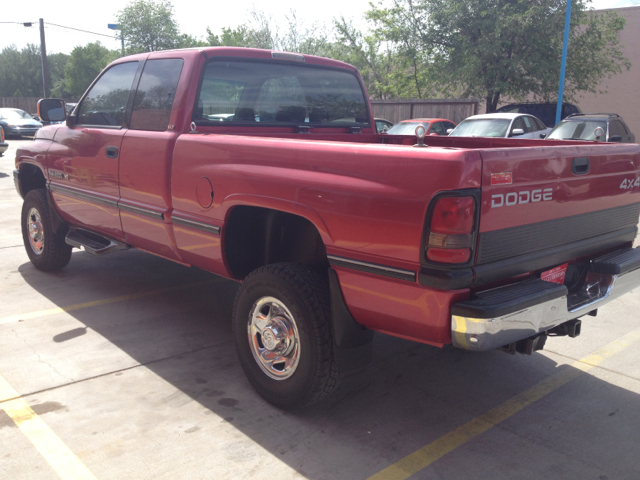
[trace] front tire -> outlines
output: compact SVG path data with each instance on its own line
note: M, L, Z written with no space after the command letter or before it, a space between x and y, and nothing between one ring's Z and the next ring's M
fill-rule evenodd
M64 234L56 233L54 229L45 189L36 189L28 192L23 203L21 219L23 240L27 254L30 260L37 269L44 271L56 271L61 269L69 263L71 257L72 247L65 243Z
M303 265L285 263L269 265L259 268L246 277L236 296L233 315L233 332L239 358L243 369L253 387L266 400L279 408L292 409L312 404L324 398L337 387L341 376L336 365L330 327L330 309L328 280L319 273Z

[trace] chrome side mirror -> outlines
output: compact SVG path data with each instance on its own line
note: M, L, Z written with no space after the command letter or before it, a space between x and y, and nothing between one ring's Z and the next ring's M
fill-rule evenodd
M523 129L519 128L516 128L512 130L511 136L517 136L522 135L525 133Z

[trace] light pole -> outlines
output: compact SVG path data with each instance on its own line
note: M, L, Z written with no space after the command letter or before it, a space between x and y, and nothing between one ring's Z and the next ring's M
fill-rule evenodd
M123 57L125 55L124 40L123 34L119 27L119 24L108 24L108 28L114 30L120 30L121 41L122 49L122 53Z
M567 7L566 12L563 45L560 76L557 107L556 114L556 124L560 123L563 100L563 96L565 77L566 63L570 26L571 8L572 0L567 0Z

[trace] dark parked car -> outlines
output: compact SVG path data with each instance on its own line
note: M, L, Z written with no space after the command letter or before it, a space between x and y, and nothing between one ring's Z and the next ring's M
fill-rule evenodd
M520 103L518 104L511 104L501 107L495 111L498 113L525 113L534 116L543 122L548 127L553 127L556 123L556 117L557 103ZM573 114L581 113L580 109L576 106L570 103L562 103L561 119Z
M4 131L1 125L0 126L0 157L3 156L4 152L8 149L8 145L5 141L5 136Z
M35 134L36 131L42 127L42 123L36 120L28 113L22 110L14 108L0 108L0 125L2 126L7 137L27 135L31 136Z
M546 138L553 139L578 140L589 140L609 142L630 143L635 143L635 137L622 118L618 114L612 113L594 113L592 114L575 114L566 118L553 128L553 129ZM601 133L596 130L599 128L603 129Z

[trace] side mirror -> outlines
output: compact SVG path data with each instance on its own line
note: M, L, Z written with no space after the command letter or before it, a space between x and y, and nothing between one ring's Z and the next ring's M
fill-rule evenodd
M449 135L454 129L452 128L450 128L446 130L447 135Z
M616 142L621 143L622 139L622 136L620 135L613 135L615 136L611 136L608 141L611 142Z
M516 128L512 130L511 136L517 136L522 135L525 133L523 129L519 128Z
M541 139L545 139L547 135L546 133L541 133L540 136Z
M65 101L61 99L40 99L37 104L38 117L45 123L62 122L66 119Z

